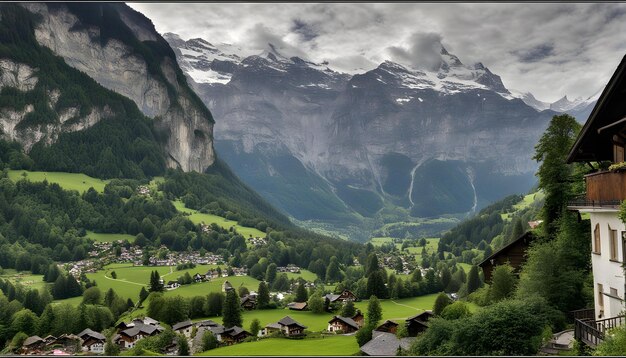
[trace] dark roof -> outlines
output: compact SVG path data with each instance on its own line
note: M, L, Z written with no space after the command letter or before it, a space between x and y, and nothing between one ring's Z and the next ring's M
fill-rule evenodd
M177 330L192 326L193 324L190 320L186 320L186 321L179 322L173 325L172 328L172 329L176 331Z
M433 314L431 310L427 310L423 312L411 317L407 318L406 321L419 320L425 321L426 320L432 316L433 316Z
M25 339L23 343L23 346L29 346L35 344L44 342L44 341L41 337L34 335L36 336L31 336Z
M359 329L359 327L357 323L351 318L340 316L335 316L328 322L331 323L336 320L342 321L344 323L356 329Z
M285 316L285 317L278 321L277 323L282 324L280 325L287 326L296 325L302 328L308 328L294 320L290 317L289 316Z
M612 143L612 136L614 132L610 131L598 131L604 127L616 124L626 116L626 101L624 101L624 95L626 91L626 55L620 63L597 101L589 117L583 127L569 153L567 159L567 163L577 162L613 160Z
M394 333L373 331L372 334L373 338L360 348L362 352L370 356L396 356L398 348L409 349L411 342L416 338L412 337L398 339Z
M85 338L83 337L87 336L93 338L97 340L105 340L106 338L105 336L98 332L96 332L88 328L87 328L78 334L78 335L81 339L85 340Z
M377 327L387 326L389 325L394 326L398 326L399 324L395 322L390 320L387 320L385 321Z
M291 302L293 303L289 303L288 306L290 309L297 310L302 310L306 308L308 304L307 302Z
M242 328L237 326L233 326L233 327L226 329L224 333L233 337L242 334L251 335L251 334Z
M531 231L527 231L515 240L496 251L491 254L493 255L491 255L478 264L478 266L482 267L492 259L499 255L501 253L507 250L511 247L513 246L520 241L523 240L527 239L531 241L535 239L536 237Z
M216 327L220 325L212 320L202 320L204 321L196 322L196 326L199 327Z
M324 296L325 299L328 298L330 302L334 302L336 300L341 296L337 294L328 294Z

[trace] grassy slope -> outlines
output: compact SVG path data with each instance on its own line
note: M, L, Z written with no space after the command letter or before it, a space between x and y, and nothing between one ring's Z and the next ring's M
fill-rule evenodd
M66 190L75 190L81 192L85 192L92 186L97 192L103 192L108 180L104 180L93 178L84 174L57 172L43 172L19 170L9 170L9 178L14 181L18 181L24 178L22 173L26 173L26 179L37 182L46 180L51 183L56 183Z
M120 234L100 233L96 233L92 231L87 231L87 237L91 238L96 242L113 242L119 240L128 240L128 242L133 243L136 237L131 235L125 234Z
M515 212L507 213L501 213L501 218L505 221L509 221L513 215L517 212L522 210L530 206L534 202L542 199L546 195L541 191L525 195L523 199L518 203L512 206Z
M47 284L43 280L43 275L35 275L28 272L18 272L13 269L4 269L2 275L0 275L0 278L7 279L14 284L18 283L26 288L31 289L39 289L45 287Z
M277 338L265 339L255 342L250 342L219 348L204 352L198 355L209 356L242 356L255 355L260 356L264 355L271 356L327 356L352 355L360 350L354 336L347 336L339 335L320 338L297 340L293 340L282 338Z
M238 233L242 234L246 238L250 236L257 237L265 237L266 234L255 228L244 227L239 225L236 221L228 220L222 217L198 212L197 210L186 208L184 204L180 201L172 201L178 211L191 214L187 217L195 224L204 223L208 225L212 223L215 223L221 227L228 229L232 226L234 226Z
M439 240L439 238L426 238L427 243L426 248L427 253L436 252ZM370 240L373 246L377 247L381 246L385 243L389 243L393 242L393 238L389 237L375 237ZM417 247L408 247L407 249L409 253L414 254L421 254L422 248L421 246ZM396 243L396 247L401 250L402 244Z

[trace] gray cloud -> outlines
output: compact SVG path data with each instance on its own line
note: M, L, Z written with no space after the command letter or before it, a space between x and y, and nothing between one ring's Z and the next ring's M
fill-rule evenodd
M443 40L446 49L467 64L481 62L500 77L508 88L532 92L541 100L554 101L566 94L570 98L591 96L605 85L626 51L626 42L622 38L626 30L626 3L447 3L443 4L427 3L303 3L299 4L281 3L197 3L185 4L163 3L130 3L132 7L151 18L159 32L175 32L185 38L201 37L213 43L234 43L249 51L262 51L270 40L282 51L320 62L325 60L339 70L355 72L373 68L386 59L415 65L436 61L436 56L428 49Z
M399 46L391 46L387 48L392 60L403 64L407 64L416 68L424 68L432 70L437 70L442 62L441 52L442 48L442 35L433 32L428 33L415 33L408 39L409 45L407 48Z

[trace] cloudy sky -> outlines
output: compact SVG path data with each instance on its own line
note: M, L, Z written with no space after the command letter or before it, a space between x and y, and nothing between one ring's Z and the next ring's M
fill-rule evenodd
M175 32L185 39L200 37L212 43L231 43L242 47L247 53L263 52L269 41L287 55L297 55L315 62L328 61L332 68L348 72L360 72L373 68L386 59L409 65L423 65L429 62L426 49L440 42L451 53L456 54L465 65L481 62L493 72L501 76L506 88L532 92L538 99L553 102L566 95L571 99L591 96L603 88L626 52L626 3L583 4L533 3L506 4L488 3L471 4L397 3L393 4L371 3L358 4L338 3L279 4L209 3L172 4L162 3L128 3L151 19L160 33Z

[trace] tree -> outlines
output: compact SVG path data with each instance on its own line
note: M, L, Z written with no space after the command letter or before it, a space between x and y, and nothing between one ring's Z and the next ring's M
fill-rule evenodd
M372 339L372 333L376 326L371 324L366 324L358 330L355 335L355 337L359 346L360 347L367 343L368 342Z
M272 285L277 276L277 265L273 263L272 263L267 266L265 277L265 281L270 285Z
M190 353L189 345L187 339L184 335L178 334L177 340L178 348L178 353L176 353L180 356L188 356Z
M258 288L257 299L257 306L262 309L267 308L269 304L270 298L269 290L266 283L262 280L259 284Z
M365 277L369 277L370 274L379 270L380 270L380 265L379 267L378 259L376 254L372 252L368 256L366 261L365 270Z
M100 289L96 286L86 289L83 293L83 298L82 302L85 304L89 304L96 305L100 304L102 300L102 295Z
M252 335L253 336L257 336L261 328L260 321L256 318L254 318L251 323L250 328L250 332Z
M203 332L202 341L202 350L205 351L213 349L218 347L219 342L215 336L211 331L207 330Z
M373 295L377 297L386 298L387 294L387 290L385 286L383 275L380 269L379 270L371 272L367 280L367 296Z
M468 316L471 314L468 307L466 303L462 301L456 301L447 306L443 309L441 313L441 317L448 320L460 319Z
M308 295L304 282L300 282L297 287L296 291L295 300L297 302L306 302L308 298Z
M223 309L223 323L224 327L229 328L235 326L241 327L243 321L240 303L236 290L227 291Z
M151 273L149 285L149 292L163 292L164 290L164 286L162 282L159 273L155 270L151 272Z
M339 265L339 261L336 256L332 256L326 272L326 281L329 282L338 282L342 280L343 276L340 270Z
M440 282L441 280L441 287L445 290L447 289L452 277L449 268L445 264L441 271Z
M544 190L545 196L541 214L547 237L553 238L557 232L556 222L574 193L571 184L574 180L574 169L566 163L567 156L581 127L574 117L566 114L553 116L547 129L535 147L534 159L541 163L537 172L539 180L539 188Z
M516 281L517 281L513 272L513 268L509 265L498 265L493 269L492 280L491 285L489 291L490 301L495 302L511 297L515 289Z
M480 279L478 273L478 269L476 265L472 266L469 272L467 280L467 294L470 294L477 290L480 286Z
M411 277L411 281L414 282L421 282L422 278L422 275L421 270L419 267L415 269Z
M382 318L382 310L380 302L376 296L372 295L369 299L367 311L366 322L367 325L371 325L375 328L378 324L378 323Z
M356 309L353 301L352 300L348 300L348 301L344 303L343 308L342 306L341 316L350 318L354 316L356 313Z
M444 293L442 291L437 297L434 304L433 309L433 314L438 316L441 315L441 314L445 307L452 303L451 299Z
M309 297L308 303L308 307L313 313L318 314L324 313L325 309L324 308L324 300L322 296L321 292L318 291Z
M115 271L112 271L111 274L110 274L113 279L117 279L117 275Z
M280 273L274 281L273 287L274 291L283 292L288 291L290 286L290 283L288 277L286 273Z
M23 332L29 335L33 335L37 332L39 318L29 309L22 309L13 315L11 323L11 331L16 333L19 332Z
M120 352L120 350L119 345L115 344L112 340L112 335L111 335L106 338L106 342L104 348L104 355L107 356L118 356Z
M139 294L139 304L140 304L148 297L149 293L145 288L146 287L142 287Z

